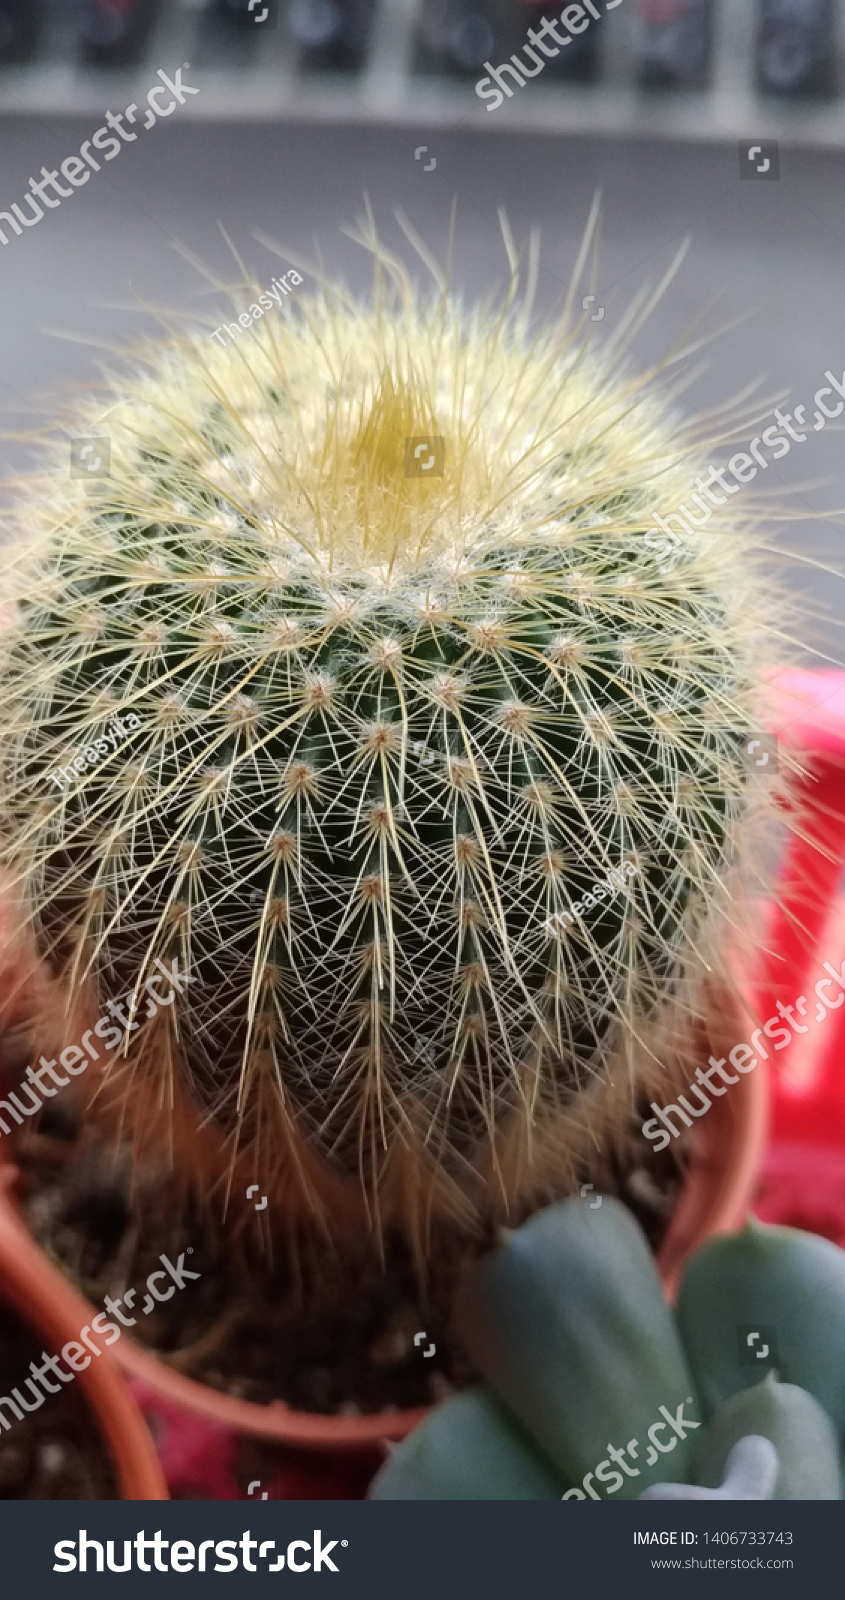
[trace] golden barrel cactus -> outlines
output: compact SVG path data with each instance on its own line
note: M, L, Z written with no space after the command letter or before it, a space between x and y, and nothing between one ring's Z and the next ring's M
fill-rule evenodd
M251 283L252 326L224 340L196 332L136 351L103 400L78 407L76 431L111 438L110 475L71 478L60 448L18 496L13 570L17 620L6 636L0 678L6 858L41 950L68 996L85 988L92 1006L142 988L155 960L178 960L191 979L173 1005L136 1030L99 1078L100 1101L116 1105L141 1148L163 1149L174 1117L186 1171L201 1130L218 1176L257 1181L286 1229L405 1234L421 1249L429 1228L512 1219L575 1182L586 1161L624 1136L640 1088L653 1089L696 1008L697 939L717 906L747 793L740 744L753 728L766 630L748 599L742 539L730 504L663 562L648 543L653 507L676 507L701 465L665 399L568 316L537 330L515 268L503 304L466 310L443 285L425 293L377 243L375 286L366 303L320 279L263 313ZM92 745L98 757L59 785L52 774ZM118 717L127 737L101 756L95 742Z

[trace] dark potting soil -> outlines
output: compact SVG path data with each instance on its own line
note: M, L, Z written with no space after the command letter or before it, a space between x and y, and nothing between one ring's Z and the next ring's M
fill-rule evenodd
M402 1243L387 1243L385 1267L364 1257L354 1270L322 1257L305 1290L286 1258L273 1260L240 1243L222 1248L209 1231L208 1220L169 1203L164 1173L151 1177L131 1202L126 1165L101 1143L96 1129L55 1129L47 1121L15 1154L24 1174L21 1194L34 1235L98 1310L105 1310L106 1294L122 1302L128 1290L136 1290L131 1309L120 1307L136 1323L125 1332L153 1350L176 1370L225 1393L262 1404L279 1398L295 1409L322 1414L387 1413L437 1402L475 1378L472 1368L448 1332L455 1284L470 1263L493 1239L441 1251L425 1290ZM635 1214L654 1249L659 1245L684 1177L673 1146L634 1171L612 1168L603 1191L617 1193ZM162 1304L146 1291L147 1276L162 1269L161 1255L196 1274ZM173 1281L167 1275L157 1283L162 1291Z
M78 1384L63 1385L59 1394L47 1394L41 1407L17 1420L8 1408L4 1407L1 1415L9 1425L0 1432L0 1500L105 1500L121 1498L111 1463L97 1432ZM59 1353L42 1349L42 1345L12 1310L0 1305L0 1395L8 1396L16 1386L32 1404L34 1398L26 1385L30 1362L41 1363L44 1354Z

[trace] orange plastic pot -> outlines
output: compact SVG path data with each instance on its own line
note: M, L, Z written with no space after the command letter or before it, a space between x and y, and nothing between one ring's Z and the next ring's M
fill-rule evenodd
M78 1340L81 1329L90 1325L93 1313L86 1301L67 1281L36 1244L21 1219L11 1196L18 1170L0 1159L0 1297L57 1353L69 1341ZM77 1379L114 1470L123 1500L167 1500L169 1495L150 1434L122 1374L106 1350L78 1375Z

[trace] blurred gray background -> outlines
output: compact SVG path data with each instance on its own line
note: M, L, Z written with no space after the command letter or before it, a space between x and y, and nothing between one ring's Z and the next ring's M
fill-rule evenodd
M629 347L629 358L640 367L657 359L709 306L705 328L745 320L709 345L703 370L679 402L688 411L715 404L761 380L761 409L811 402L828 369L845 374L843 154L836 134L839 99L773 103L738 94L733 124L730 97L703 94L643 100L598 78L594 86L528 85L489 116L471 92L477 69L456 84L444 76L439 98L426 82L416 122L411 89L398 116L339 73L291 98L292 57L279 30L272 43L288 81L288 100L274 110L266 71L255 78L265 99L253 103L238 54L243 39L217 40L208 66L148 37L134 64L116 71L30 60L0 74L0 210L24 196L29 177L75 153L110 110L144 98L159 65L169 72L190 59L184 78L202 92L146 133L36 225L0 248L0 406L8 435L34 415L50 420L49 393L93 377L108 348L157 328L144 306L163 305L189 321L225 301L209 301L200 277L177 251L183 245L225 276L237 274L219 228L221 222L263 283L285 268L253 235L263 232L302 260L316 253L362 290L370 279L368 257L339 231L360 213L365 192L388 242L402 239L392 215L399 207L438 256L445 251L451 206L457 196L456 284L473 293L499 285L506 268L496 210L504 205L517 240L539 225L543 237L538 307L550 310L566 286L594 193L604 197L595 303L606 308L594 336L600 339L644 277L658 278L687 234L691 254L648 326ZM831 422L766 472L766 495L782 493L773 539L800 556L778 560L792 591L831 615L812 624L812 642L838 659L845 590L833 573L845 567L845 511L820 524L817 514L845 507L842 431ZM763 138L779 139L780 180L743 181L738 144L756 118ZM26 458L20 439L0 440L4 477ZM535 91L545 97L541 130L531 128ZM710 458L726 461L739 442Z

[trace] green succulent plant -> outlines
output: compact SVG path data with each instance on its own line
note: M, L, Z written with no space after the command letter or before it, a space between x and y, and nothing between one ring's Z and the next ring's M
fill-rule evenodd
M365 304L330 282L305 287L226 346L198 333L136 351L103 400L76 409L75 431L111 437L110 476L71 479L59 449L18 493L12 571L14 612L0 663L5 861L61 992L96 1003L141 989L155 959L178 959L192 977L185 993L129 1043L98 1083L142 1148L168 1148L174 1121L218 1141L218 1172L257 1174L290 1232L404 1234L422 1255L430 1228L519 1220L625 1138L638 1092L666 1086L700 1012L705 932L717 914L748 794L739 745L755 727L768 636L742 529L727 506L665 565L644 542L654 507L679 504L701 457L649 374L636 376L613 347L595 349L571 314L535 330L515 265L504 304L467 310L447 290L419 291L382 245L367 237L377 259L373 294ZM65 782L54 776L117 715L138 718L125 743ZM425 476L415 439L445 440L442 476Z
M827 1241L793 1230L751 1223L738 1235L711 1240L693 1253L684 1270L676 1313L668 1307L644 1235L624 1206L605 1196L597 1209L571 1197L536 1214L466 1276L456 1299L456 1329L484 1382L441 1404L390 1456L370 1488L373 1499L611 1499L841 1499L840 1457L845 1427L842 1372L845 1343L845 1254ZM777 1328L777 1350L764 1376L748 1359L743 1335L765 1313L765 1326Z

